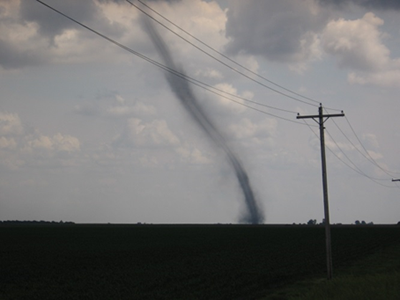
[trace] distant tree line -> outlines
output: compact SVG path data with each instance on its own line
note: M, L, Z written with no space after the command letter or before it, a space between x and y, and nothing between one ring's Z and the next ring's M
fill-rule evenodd
M7 220L3 221L0 221L0 225L11 225L15 224L26 225L72 225L76 223L69 221L65 222L61 220L62 221L57 222L53 221L46 221L42 220L38 221L34 220L22 220L24 221L18 220Z
M321 223L318 223L316 219L311 219L305 224L310 225L323 225L325 224L325 220L323 219ZM368 223L363 220L362 221L356 220L354 223L354 225L374 225L373 221ZM342 225L341 223L337 223L336 225ZM399 221L398 225L400 223Z
M358 220L356 220L354 224L357 225L373 225L373 222L366 223L363 219L361 222Z

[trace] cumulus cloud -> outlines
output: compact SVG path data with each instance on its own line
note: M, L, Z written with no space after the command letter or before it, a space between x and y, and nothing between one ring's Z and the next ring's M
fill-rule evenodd
M183 28L199 39L205 41L215 48L219 48L225 41L224 37L221 35L225 29L226 17L225 13L219 6L217 2L211 1L207 2L207 1L194 0L188 5L182 5L181 1L173 1L171 4L166 1L160 1L152 3L150 5L180 27ZM176 39L179 43L184 42L180 40Z
M50 151L59 151L72 152L80 150L80 144L79 140L75 137L68 135L63 135L60 133L58 133L52 137L41 135L31 140L29 140L27 144L34 149L44 149Z
M26 0L19 1L0 1L0 66L4 69L17 69L44 64L71 64L101 62L131 63L133 56L60 15L36 1ZM49 2L50 5L90 27L141 53L151 56L155 52L149 45L147 37L138 21L138 17L141 13L125 1L91 0L82 2L76 1L63 1L58 0ZM197 0L188 5L181 5L180 1L152 1L148 4L180 26L217 49L221 49L226 40L223 34L225 27L226 18L225 13L216 2L208 2ZM182 59L193 60L193 48L167 31L163 33L173 49L178 53ZM220 71L205 67L199 74L210 78L219 79L222 75ZM198 68L193 65L188 65L187 69L193 68L192 73L198 72ZM202 55L202 59L208 59Z
M276 119L265 119L259 122L255 122L247 118L242 118L239 122L231 124L229 127L230 135L239 140L245 145L249 147L266 143L268 146L272 146L275 136L277 128L277 123Z
M11 136L15 135L17 136L22 134L24 130L20 119L18 115L16 114L8 113L4 112L0 112L0 135L8 136L11 135Z
M389 61L389 55L390 51L382 44L382 34L377 28L383 24L383 20L377 17L372 13L367 13L361 19L355 20L350 20L340 19L332 21L328 23L322 36L322 45L325 51L337 58L339 66L364 71L374 71L381 70Z
M350 83L365 84L373 84L381 86L392 86L399 85L400 71L400 59L392 59L390 56L390 50L384 45L383 41L385 34L380 31L379 27L383 25L384 21L369 11L361 19L353 20L346 20L342 18L337 20L333 20L328 23L322 35L321 42L323 49L329 54L336 57L339 67L351 70L348 78Z
M105 113L108 116L122 117L137 116L141 116L154 115L156 111L154 106L147 105L143 103L138 101L134 101L134 103L130 105L120 95L116 95L116 102L110 107L106 108Z
M132 117L145 117L152 116L156 114L156 110L154 106L144 104L143 102L132 99L127 100L119 94L114 92L106 93L97 97L96 101L92 101L77 105L74 108L74 112L82 115L89 116L96 116L105 117L120 118L124 119Z
M28 129L21 121L18 115L4 112L0 112L0 164L12 169L16 169L24 165L66 165L71 162L74 154L80 152L80 143L79 139L73 136L66 134L56 133L53 137L44 135L36 130Z
M0 139L0 149L10 149L8 150L15 149L17 145L17 144L14 138L7 138L3 136L1 136Z
M196 76L205 77L203 78L218 79L222 79L223 77L223 75L218 70L214 69L207 67L209 68L203 69L201 69L196 72Z
M379 148L379 143L376 135L371 133L366 133L362 135L362 138L363 142L367 148L376 150L377 149Z
M28 0L0 2L0 66L4 69L17 69L44 64L70 64L100 62L117 62L126 64L132 61L132 55L120 49L48 8L36 1ZM50 5L69 16L111 38L139 52L150 56L154 53L153 48L149 46L147 37L138 21L138 17L141 13L125 1L91 0L82 2L57 0L49 2ZM197 0L188 5L181 5L180 1L153 1L148 4L178 25L217 49L221 49L226 40L223 34L225 27L226 18L225 13L216 2L208 2ZM163 33L173 49L184 59L193 60L192 47L167 31ZM200 75L216 79L222 76L220 70L212 70L205 68ZM188 65L188 69L196 67Z
M39 33L53 41L55 37L67 30L79 28L78 25L63 17L62 17L46 7L35 1L27 0L21 0L19 13L22 20L38 24L39 28ZM96 24L105 34L120 35L123 33L123 29L118 22L109 22L104 15L100 5L97 5L97 1L86 1L80 2L56 0L51 2L51 6L78 20L83 21L89 25L92 24Z
M47 63L71 63L92 61L100 58L104 60L117 59L105 54L110 51L103 42L102 51L98 51L99 45L102 41L90 32L35 1L23 0L19 1L7 1L0 3L0 65L5 69L19 69L23 67ZM74 1L53 1L51 5L74 18L100 31L104 34L118 38L122 38L127 28L126 24L122 24L120 20L124 20L130 24L131 19L122 18L108 19L102 11L112 5L101 4L95 1L78 2Z
M243 106L239 104L245 104L245 100L239 98L233 97L236 96L241 97L250 100L252 99L254 95L251 91L244 91L241 95L237 90L232 84L226 83L220 83L213 86L222 92L217 92L223 96L213 97L207 104L207 109L213 110L213 113L220 115L226 115L238 114L243 112L247 109Z
M212 158L208 155L206 155L199 149L195 147L188 144L186 144L182 146L177 148L176 151L180 156L180 161L185 163L196 164L209 164L213 162Z
M178 146L180 142L178 137L170 130L165 120L154 120L150 122L145 122L140 119L136 118L131 118L127 120L126 125L122 134L116 137L114 143L119 146L126 146L142 148L152 148L169 147Z
M380 10L399 9L399 1L373 1L365 0L339 1L309 0L295 1L283 0L285 1L273 2L252 1L250 6L248 2L238 1L233 1L227 13L226 35L229 40L225 47L226 52L231 55L251 55L264 57L268 60L287 64L291 70L301 73L308 68L310 62L322 59L325 54L334 56L337 60L339 67L350 69L348 79L350 83L359 84L373 84L381 86L398 86L400 71L400 59L392 58L390 51L384 42L387 35L379 29L383 24L383 20L372 12L366 13L362 18L355 20L348 20L334 17L350 3L369 9Z
M171 130L167 122L162 119L155 119L148 121L137 118L128 118L122 132L115 137L110 145L111 147L107 153L113 157L105 157L102 150L97 160L112 161L114 165L118 159L114 156L129 158L129 164L139 165L146 168L175 168L179 163L200 164L209 163L209 159L198 149L188 141L183 143L176 133Z
M396 61L397 68L392 70L383 70L379 72L375 73L359 73L353 72L349 73L348 77L348 81L353 84L368 85L374 85L384 87L400 87L400 63L398 59Z

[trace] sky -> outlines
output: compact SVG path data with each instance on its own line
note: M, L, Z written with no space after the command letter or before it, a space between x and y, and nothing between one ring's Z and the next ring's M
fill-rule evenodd
M331 117L324 122L330 216L331 223L353 223L357 220L382 224L392 224L400 221L400 183L391 180L400 177L400 138L398 113L400 109L400 6L398 1L351 0L211 1L192 0L132 2L120 0L42 1L124 47L119 46L68 19L35 0L0 0L0 220L25 220L68 221L82 223L239 223L246 212L244 196L227 155L211 140L183 106L168 83L168 75L156 62L164 64L144 25L144 18L150 20L168 47L174 62L186 75L207 87L189 84L200 105L245 169L265 224L305 223L312 218L320 222L324 217L319 125L311 119L296 119L297 115L316 115L321 102L325 114L339 114L343 110L345 117Z

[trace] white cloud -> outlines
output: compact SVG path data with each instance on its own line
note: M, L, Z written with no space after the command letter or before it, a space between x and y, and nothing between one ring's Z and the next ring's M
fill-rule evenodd
M28 140L28 145L34 149L44 149L50 151L57 151L74 152L80 150L80 144L79 140L75 137L68 135L63 135L60 133L58 133L52 137L42 135L32 140Z
M0 65L6 69L18 69L32 65L55 63L62 64L97 62L122 61L126 62L128 55L121 55L122 51L117 55L113 55L116 47L105 41L83 28L76 25L71 21L60 15L56 15L53 11L37 2L24 0L20 1L11 1L7 4L2 3L0 15ZM131 22L135 15L131 11L128 19L129 12L120 5L119 16L111 20L105 17L104 11L112 5L100 5L94 1L86 1L78 6L73 2L62 2L50 4L93 29L111 37L118 38L120 42L125 42L131 38L132 30L126 35L122 35L127 27L136 28L140 31L139 26L131 26Z
M196 72L196 76L200 76L205 78L218 79L222 79L223 77L223 75L217 70L211 68L207 68L205 69L201 69Z
M349 83L362 84L372 84L380 86L400 86L400 60L391 58L389 49L382 43L386 35L378 29L385 22L371 12L364 15L361 19L353 20L346 20L342 18L328 23L322 35L322 46L327 53L332 55L337 59L339 67L352 70L348 76Z
M14 138L7 138L3 136L1 136L0 139L0 149L15 149L17 145L17 144Z
M376 71L381 70L388 64L390 51L382 43L382 34L377 28L383 24L383 20L377 17L372 13L367 13L361 19L353 20L349 20L341 19L332 21L328 23L322 37L322 44L325 51L337 58L340 67L354 69L364 71Z
M60 15L56 14L48 8L35 1L23 0L6 3L1 3L0 20L0 65L7 69L19 69L26 66L33 65L54 63L59 64L70 64L102 62L117 62L125 64L131 63L133 56L125 51ZM89 27L141 53L152 54L154 50L149 47L147 34L142 31L142 27L139 23L139 17L143 14L124 1L120 2L90 0L78 5L78 2L66 2L50 3L64 13ZM156 1L148 4L153 8L195 36L217 49L221 49L226 40L223 34L225 28L226 16L216 2L206 2L197 0L188 5L172 2ZM169 32L162 32L174 50L184 56L191 57L192 47ZM188 39L196 43L194 39L181 32ZM218 72L214 72L209 75L220 76Z
M235 58L235 61L244 66L248 69L255 73L258 73L260 66L255 56L246 54L247 55L242 55L238 54Z
M115 144L118 145L133 146L141 148L149 147L150 148L159 147L178 146L180 142L178 137L170 130L165 120L154 120L150 122L145 122L140 119L136 118L131 118L127 120L127 122L124 131L121 135L117 136L115 140Z
M79 114L90 116L110 117L123 119L133 117L147 117L152 116L156 114L156 108L152 105L147 105L142 102L135 100L131 99L127 100L117 93L111 93L111 95L107 94L100 96L96 101L92 101L77 105L74 107L74 111Z
M33 148L40 149L45 149L50 151L53 150L53 142L51 138L46 136L40 136L40 137L28 142L29 146Z
M309 63L318 60L322 59L322 52L320 40L319 35L311 31L308 32L306 32L300 40L300 47L301 51L294 55L294 61L289 63L289 67L290 69L299 73L302 73L308 69Z
M105 114L111 116L120 117L133 116L154 115L156 110L155 110L154 106L148 106L141 102L137 102L131 106L127 105L124 103L112 106L107 108Z
M379 143L376 135L371 133L367 133L362 135L363 143L367 148L371 148L375 149L379 148Z
M244 118L238 122L231 124L229 127L230 136L232 136L241 141L246 147L253 146L248 142L251 142L257 145L263 143L267 143L270 147L273 143L276 132L277 127L277 123L276 119L272 119L268 118L256 123L247 118Z
M17 114L6 113L4 112L0 112L0 134L3 135L21 135L23 132L23 127L19 117Z
M70 152L79 151L80 149L80 143L78 139L77 138L70 135L63 135L59 133L57 133L53 138L53 146L55 150L62 151Z
M210 157L206 155L197 148L194 147L187 144L183 146L176 149L176 151L180 156L180 160L185 163L194 164L209 164L213 161Z
M348 77L348 81L353 84L370 85L370 84L382 87L400 87L400 65L398 69L388 70L383 70L379 72L373 73L359 73L353 72L349 73Z
M380 153L374 152L376 151L368 150L368 154L372 159L376 161L376 160L384 158L382 157L384 156Z
M212 47L219 50L226 41L226 39L223 34L225 31L226 17L225 13L215 1L210 2L195 0L190 2L190 5L183 5L178 1L169 3L166 1L160 1L148 4L154 8L176 24L197 38L205 42ZM169 39L175 35L169 35L164 36L168 42L172 42L176 45L185 46L180 50L186 52L189 48L186 42L175 38ZM197 44L193 39L180 31L175 31ZM169 45L174 49L174 45Z
M12 169L17 169L24 165L66 165L74 162L69 159L73 159L73 154L80 151L80 143L79 139L71 135L58 133L52 137L44 135L37 131L33 130L26 130L17 114L0 112L0 164Z
M238 96L250 100L253 98L253 93L250 91L245 91L241 94L239 94L236 88L232 84L224 83L220 83L213 86L217 89L224 92L216 92L224 96L213 97L210 104L208 105L215 113L220 114L239 114L245 111L247 109L242 105L239 104L244 104L247 102L244 100L234 96Z

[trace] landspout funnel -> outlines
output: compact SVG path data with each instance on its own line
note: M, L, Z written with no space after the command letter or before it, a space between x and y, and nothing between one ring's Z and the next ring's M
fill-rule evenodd
M236 154L230 149L223 136L202 108L185 77L184 70L177 65L173 60L171 53L164 41L153 26L151 22L146 18L142 18L143 23L145 28L163 61L164 65L170 70L174 70L181 75L177 76L176 73L167 71L165 74L166 79L172 91L179 100L182 105L194 121L203 131L213 144L222 149L226 156L228 161L233 169L238 181L244 197L245 205L246 210L243 215L241 221L246 223L259 224L263 222L263 214L257 202L247 174L242 164Z

